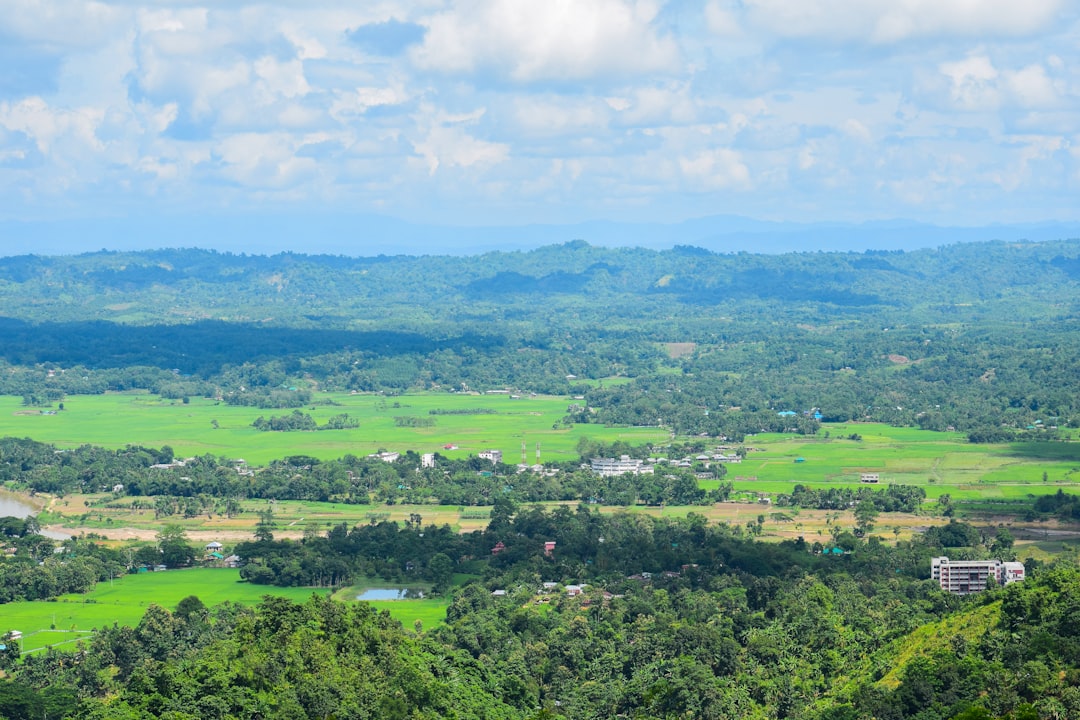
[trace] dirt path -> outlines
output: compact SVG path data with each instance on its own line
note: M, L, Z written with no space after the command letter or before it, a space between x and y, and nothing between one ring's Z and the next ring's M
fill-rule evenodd
M92 532L111 541L156 541L159 530L152 529L130 527L108 528L75 528L54 524L43 528L51 532L77 536L81 533ZM226 540L232 542L254 540L251 530L211 530L187 529L186 534L189 540L195 543ZM283 530L274 531L274 537L278 539L299 539L303 537L303 531Z

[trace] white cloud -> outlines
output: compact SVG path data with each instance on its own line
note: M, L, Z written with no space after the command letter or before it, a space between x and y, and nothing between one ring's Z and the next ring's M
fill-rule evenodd
M1068 146L1062 137L1038 136L1015 137L1013 146L1007 150L1011 161L1004 169L993 171L991 175L992 180L1006 191L1013 192L1032 180L1034 173L1034 168Z
M710 13L710 25L716 24L722 12L731 13L733 8L743 8L744 21L751 27L782 37L836 39L877 44L897 43L911 38L953 36L984 38L988 36L1017 37L1031 35L1042 30L1055 21L1066 4L1065 0L930 0L741 0L716 7Z
M148 103L139 103L135 109L137 116L140 116L148 131L154 134L162 134L178 118L179 108L176 102L171 102L161 107L158 107Z
M427 167L429 175L434 176L439 169L452 167L481 169L503 162L509 156L509 146L505 144L485 141L469 135L464 128L458 125L447 126L439 125L430 129L423 139L413 143L416 153L423 157Z
M608 104L596 98L582 98L554 96L525 96L514 99L514 117L518 126L528 134L547 136L586 133L607 127L611 110Z
M201 3L185 0L9 0L1 24L6 43L0 58L0 214L18 214L31 201L44 208L69 191L194 203L339 202L432 220L471 207L512 217L529 202L556 216L620 215L623 208L663 208L665 213L774 212L779 197L785 212L904 214L909 207L924 212L1040 212L1040 207L1073 207L1080 170L1080 67L1073 61L1080 20L1073 0L712 0L690 5L659 0L401 0ZM416 35L396 53L371 53L350 37L350 30L393 20Z
M381 87L359 87L347 92L339 90L329 109L329 114L339 121L346 122L364 114L372 108L399 105L408 101L410 97L402 85Z
M963 110L984 110L996 108L1000 101L998 83L999 73L988 57L981 55L974 55L962 60L944 63L939 66L939 70L950 82L950 99L953 106Z
M1027 108L1049 107L1057 104L1059 97L1059 90L1042 65L1033 64L1016 71L1011 71L1004 73L1004 84L1011 96L1021 106Z
M286 62L280 62L270 56L265 56L255 61L254 66L254 72L261 79L264 92L268 95L267 100L271 101L281 97L292 98L305 96L311 90L304 75L303 65L300 60L293 60Z
M689 88L685 86L642 86L627 94L631 97L630 105L622 111L620 119L623 123L645 125L687 124L695 122L698 116L698 109L695 101L690 95Z
M219 142L215 150L223 166L223 176L246 186L261 188L281 188L296 184L312 176L318 168L313 158L296 156L297 142L292 136L282 133L243 133L230 136Z
M725 4L717 0L712 0L706 5L705 12L706 25L710 32L715 35L725 37L736 37L742 34L742 28L739 18L738 8L733 4L725 7Z
M10 130L21 132L32 139L41 152L47 154L59 143L68 140L96 152L104 147L95 132L105 116L104 111L97 108L85 107L69 110L52 108L41 97L31 97L14 104L0 103L0 125Z
M93 48L105 43L124 32L130 13L124 8L104 3L73 0L46 2L42 0L5 0L0 24L5 36L67 49Z
M750 173L739 153L726 148L717 148L699 152L692 156L679 158L679 169L694 189L711 190L745 187L749 185Z
M489 73L518 82L579 80L631 76L643 73L672 72L678 68L678 50L674 40L657 32L651 25L658 8L653 2L618 0L550 0L546 3L527 0L463 0L449 10L421 20L428 30L423 44L411 51L414 62L422 68L439 72L462 73Z
M1060 68L1055 68L1054 58L1049 58L1047 63L1052 69L1049 73L1046 65L1034 63L1015 69L1001 68L985 54L972 54L963 59L939 63L938 78L924 76L919 90L924 100L937 101L945 107L968 112L985 113L1010 108L1033 110L1058 108L1069 91L1064 79L1055 76L1060 74Z
M853 118L848 118L842 125L844 132L850 137L858 140L864 143L868 143L872 141L872 134L868 127L858 120Z

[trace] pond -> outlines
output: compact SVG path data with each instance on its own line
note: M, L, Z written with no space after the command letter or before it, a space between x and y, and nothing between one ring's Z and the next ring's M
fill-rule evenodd
M355 598L358 600L368 601L387 600L423 599L424 595L422 590L400 588L382 588L375 587L366 589Z
M22 519L30 515L36 515L40 510L22 497L8 492L0 491L0 517L14 517ZM46 530L42 530L41 534L52 539L61 540L67 539L70 535Z
M30 515L36 515L40 510L18 496L3 492L0 492L0 517L16 517L22 519Z

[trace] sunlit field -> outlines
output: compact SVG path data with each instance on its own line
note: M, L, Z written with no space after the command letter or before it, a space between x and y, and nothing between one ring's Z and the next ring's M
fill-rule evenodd
M323 459L335 459L346 454L365 455L383 449L423 452L439 451L448 457L463 457L487 449L501 449L507 462L518 462L525 441L529 463L535 462L536 445L540 443L542 459L557 461L576 459L575 446L582 435L607 442L625 440L634 444L668 442L668 433L658 428L610 428L594 425L552 428L567 414L568 398L548 396L473 395L449 393L428 393L389 397L378 395L316 394L310 407L300 408L322 425L331 417L344 413L361 423L356 429L309 432L262 432L251 426L255 418L288 415L292 410L230 406L212 399L191 397L189 404L148 394L116 393L65 398L63 411L46 415L36 408L25 408L20 397L0 396L0 436L27 437L65 447L90 444L113 448L134 444L152 447L171 446L179 457L207 454L244 459L255 465L290 455L307 455ZM432 427L398 427L395 417L435 420ZM430 410L462 411L493 410L491 414L430 414Z

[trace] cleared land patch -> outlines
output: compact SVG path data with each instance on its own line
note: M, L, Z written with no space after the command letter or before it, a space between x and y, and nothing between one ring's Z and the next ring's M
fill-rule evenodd
M697 343L691 342L685 342L677 343L673 342L671 343L665 343L666 350L670 358L675 359L682 357L688 356L693 354L697 347Z

